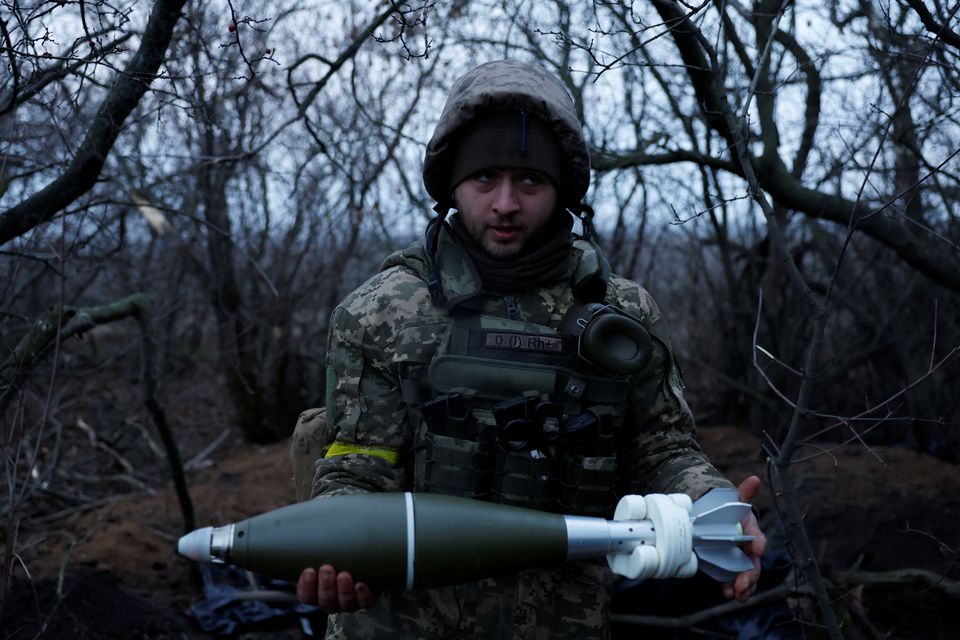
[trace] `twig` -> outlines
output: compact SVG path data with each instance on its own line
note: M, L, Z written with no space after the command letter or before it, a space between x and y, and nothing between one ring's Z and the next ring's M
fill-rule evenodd
M846 417L822 413L812 413L818 417L829 418L840 421L840 424L831 425L809 435L799 442L806 442L835 428L848 421L861 420L879 420L875 418L867 418L870 414L889 404L902 396L938 371L960 354L960 345L952 349L945 356L935 363L933 367L882 401L863 411L853 416Z
M757 356L757 351L761 349L758 344L758 339L762 315L763 303L763 291L762 287L758 289L758 297L756 318L752 338L752 362L755 369L763 379L769 388L788 406L795 410L796 406L793 401L783 393L769 377L766 372L765 368L760 365Z
M346 62L356 55L364 41L396 11L395 7L391 4L375 18L363 31L359 33L337 59L330 64L326 72L314 85L302 101L297 100L294 94L294 99L297 103L297 114L282 123L260 144L243 155L249 157L257 154L267 147L279 134L291 125L305 117L307 110L329 81ZM299 61L288 70L288 75L294 71L299 64Z
M739 392L751 397L753 401L763 406L775 414L778 406L771 400L756 389L738 379L726 374L705 360L691 353L684 353L681 358L681 362L689 362L707 371L713 376L717 377L720 381Z
M952 599L960 599L960 581L947 578L943 575L929 570L909 568L884 571L864 571L854 570L846 572L839 572L834 576L834 580L843 585L850 586L860 584L873 587L918 586Z
M57 511L31 520L31 526L39 528L49 527L54 523L68 516L88 511L116 501L129 498L131 494L120 494L99 499Z
M231 432L229 427L222 431L220 435L210 444L190 460L184 464L184 470L190 470L200 467L207 456L219 446Z
M799 594L810 595L809 589L804 586L795 585L793 580L789 579L769 591L758 592L745 602L740 602L733 600L688 615L675 617L648 615L624 614L610 614L610 621L652 627L679 629L689 628L714 618L725 615L742 611L780 601L792 594Z
M863 586L859 585L854 588L846 599L846 604L847 608L856 620L866 631L872 640L883 640L886 636L877 629L870 620L861 602L862 598Z

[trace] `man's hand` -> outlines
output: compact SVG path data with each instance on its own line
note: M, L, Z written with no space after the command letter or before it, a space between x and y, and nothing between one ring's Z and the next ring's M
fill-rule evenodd
M365 583L355 582L349 572L337 573L332 565L322 565L318 570L309 568L302 571L297 584L297 596L302 603L322 608L329 613L348 612L369 608L376 601L373 593Z
M725 597L730 598L735 596L738 601L745 602L756 590L760 574L760 558L764 553L767 543L766 537L760 529L755 514L751 511L741 522L743 534L756 536L754 540L743 544L743 550L753 562L754 569L742 572L736 578L734 582L722 584L722 589ZM750 503L759 491L761 487L761 480L756 476L748 476L737 488L740 501Z

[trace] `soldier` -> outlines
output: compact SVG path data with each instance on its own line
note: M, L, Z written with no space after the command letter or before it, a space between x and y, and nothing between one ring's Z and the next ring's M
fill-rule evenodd
M433 491L565 513L610 517L618 495L685 492L695 499L713 487L731 487L701 451L660 310L644 288L613 273L592 237L591 210L581 202L590 182L590 162L586 142L571 99L559 81L540 67L514 60L483 64L456 81L426 151L422 176L438 215L427 228L425 241L387 257L380 272L347 297L333 312L328 344L328 379L323 449L313 476L312 497L371 491ZM607 638L612 574L601 563L579 562L441 589L377 594L331 566L305 569L297 585L300 599L330 611L327 638ZM756 567L722 588L727 596L744 600L755 590L765 541L752 514L742 524L758 538L746 548ZM738 487L742 500L750 501L761 485L753 476Z

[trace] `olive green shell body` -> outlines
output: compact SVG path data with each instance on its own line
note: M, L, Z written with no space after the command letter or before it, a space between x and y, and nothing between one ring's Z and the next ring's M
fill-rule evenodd
M404 493L373 493L309 500L250 518L235 525L229 563L273 577L296 581L303 569L331 563L339 571L349 571L355 579L381 589L402 589L408 587L408 547L407 499ZM566 520L560 515L436 494L411 494L414 519L413 588L455 584L495 575L564 562L567 554Z

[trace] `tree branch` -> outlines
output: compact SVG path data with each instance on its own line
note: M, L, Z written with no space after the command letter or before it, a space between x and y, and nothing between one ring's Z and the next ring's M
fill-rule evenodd
M174 29L186 0L156 0L138 51L124 72L120 73L100 107L73 159L61 175L41 190L17 205L0 214L0 245L18 237L52 218L55 214L75 201L93 187L116 140L127 118L145 93L163 61Z
M62 63L42 73L34 75L18 89L16 82L11 90L0 97L0 104L7 103L0 112L0 117L15 110L52 83L66 77L71 74L77 74L83 67L102 60L105 53L115 49L130 39L135 34L127 33L120 36L104 47L93 50L84 56L75 59L71 57L63 60ZM8 51L11 57L13 51L12 47L8 43Z
M819 218L859 230L891 249L903 260L935 282L956 292L960 292L960 271L953 267L960 258L960 253L950 246L931 241L931 235L897 217L875 214L887 206L854 201L808 188L788 171L778 155L772 152L756 158L744 150L760 187L778 203L812 217ZM742 123L731 124L724 120L725 95L722 79L712 71L698 36L697 27L684 18L676 4L667 0L653 0L653 4L666 23L673 25L671 34L684 62L704 118L708 126L724 138L732 150L737 144L731 126L743 127ZM674 152L678 161L696 161L694 154ZM746 178L743 167L736 167L733 173ZM631 166L624 157L616 167ZM747 140L747 132L741 131L737 134Z
M690 162L703 166L711 167L725 170L731 173L740 174L739 168L730 160L683 149L671 150L653 154L638 150L619 153L597 149L591 149L591 161L593 169L600 172L640 166L672 164L682 162Z
M292 65L287 73L291 94L297 104L297 114L282 123L261 143L251 150L248 155L252 155L260 152L276 138L281 132L294 123L306 117L307 111L331 78L335 75L344 64L355 56L364 42L372 36L375 30L383 24L397 9L392 1L386 8L370 22L364 30L357 34L348 47L343 50L336 60L329 62L328 68L323 76L313 84L313 86L304 98L300 100L293 91L292 74L302 63L315 56L306 56Z
M907 4L913 9L920 18L925 28L936 38L940 39L954 47L960 50L960 35L948 28L947 23L939 24L926 6L922 0L906 0ZM957 10L956 5L951 13L951 17Z
M748 147L749 139L745 108L738 120L723 91L722 76L716 52L697 27L687 20L678 23L673 35L678 48L695 47L695 51L683 53L684 60L700 58L705 66L699 69L687 68L691 81L701 89L710 92L703 104L710 104L716 111L704 113L711 126L725 133L730 143L730 149L748 184L748 192L763 212L771 242L790 281L802 300L813 323L813 330L806 356L804 371L790 423L779 455L770 460L769 468L776 474L776 487L785 509L783 521L789 538L796 549L794 556L798 568L809 584L815 596L827 631L832 639L839 640L842 634L816 561L796 499L796 489L790 474L789 463L792 449L798 436L801 420L805 416L819 367L819 354L823 345L827 313L823 301L817 298L806 283L788 248L783 227L764 193ZM654 5L661 17L667 22L681 13L676 3L654 0ZM772 48L764 47L762 56L757 65L757 76L764 74ZM787 8L784 1L779 5L772 24L778 23L779 15ZM751 91L760 84L756 76L751 83ZM748 94L742 103L746 106L751 98Z
M737 613L760 606L782 601L792 594L809 592L807 588L794 584L793 580L788 579L776 587L767 591L758 592L747 601L742 603L734 600L683 616L676 617L651 615L621 614L610 614L610 621L651 627L677 629L687 629L720 616Z
M31 370L48 352L55 343L83 333L99 325L131 317L137 318L140 328L144 352L145 370L144 401L162 438L184 521L184 531L195 529L195 521L192 503L186 483L178 449L158 395L159 365L151 328L152 316L152 299L148 294L138 293L106 305L77 309L64 309L62 314L56 309L48 311L37 320L17 345L7 360L0 368L0 416L2 416L13 397L28 378Z

